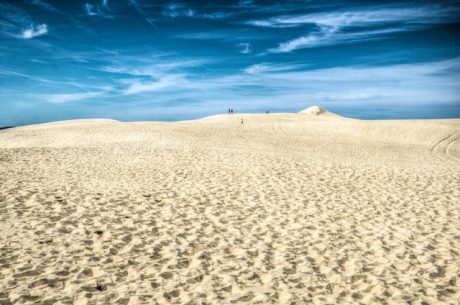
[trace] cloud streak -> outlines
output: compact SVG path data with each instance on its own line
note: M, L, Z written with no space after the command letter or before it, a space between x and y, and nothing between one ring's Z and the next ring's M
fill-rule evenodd
M103 1L99 4L84 3L84 8L87 16L94 17L111 18L115 18L109 12L109 8L108 1Z
M389 7L383 8L376 7L371 9L327 12L298 15L290 15L280 16L259 20L252 20L245 22L247 24L259 27L280 28L293 28L303 26L310 26L309 33L288 41L280 43L277 48L272 48L267 51L274 53L287 53L298 49L316 47L337 44L350 43L367 40L381 39L391 33L417 30L431 25L452 22L456 20L460 20L460 9L453 7L447 7L436 5L415 8L393 8Z
M224 12L220 11L214 12L198 12L192 8L182 3L171 2L166 5L163 10L162 15L172 18L186 17L191 18L215 19L225 19L231 16L233 14L230 12Z
M128 87L121 92L125 95L130 95L142 93L147 92L152 92L170 88L180 87L184 80L181 76L175 75L166 76L161 78L157 80L146 82L142 82L138 80L131 81Z
M30 39L36 37L38 37L44 35L48 33L48 28L46 24L41 24L36 26L32 25L28 28L23 30L20 36L21 38L26 39Z
M321 103L327 105L331 103L361 103L378 105L389 101L403 105L430 103L459 103L459 80L460 58L454 58L449 60L385 66L380 67L358 66L317 69L306 69L307 65L300 63L287 64L271 63L262 63L249 66L245 69L243 74L228 75L220 77L197 78L194 73L168 73L146 80L136 78L123 81L125 86L119 92L123 95L141 95L147 93L159 101L187 100L191 103L197 103L215 111L229 101L237 107L249 110L270 105L278 107L300 108L309 103ZM144 71L136 74L151 74Z
M248 67L244 69L244 72L248 74L256 74L269 73L286 71L303 69L307 67L307 65L303 64L291 64L269 63L258 63L260 64L255 64Z
M279 43L278 47L269 49L268 52L277 53L287 53L298 49L307 48L319 47L332 45L345 44L372 40L383 39L389 35L395 33L407 31L414 28L409 27L378 30L369 30L365 31L348 33L338 32L336 29L327 27L322 27L319 31L303 36L294 39L286 42Z
M170 3L165 6L165 7L162 13L164 16L173 17L171 18L182 17L193 17L195 14L194 10L188 7L183 4L175 3Z
M240 53L244 54L248 54L252 52L252 48L250 43L238 43L237 45L240 49Z
M105 93L103 92L81 92L77 93L55 94L46 95L42 97L50 103L55 104L61 104L76 101L80 101L98 97Z
M22 39L29 39L47 34L48 32L48 28L47 24L41 24L35 25L35 24L29 14L24 10L12 5L0 3L0 32L5 36Z
M61 13L63 12L47 2L40 0L30 0L30 3L34 5L38 6L45 10L57 13Z
M297 27L308 24L320 26L327 26L335 28L350 26L366 27L367 26L395 23L416 24L435 24L451 22L459 19L460 9L453 7L446 7L438 5L431 5L414 8L394 8L390 7L382 8L376 7L363 10L357 10L326 12L297 15L292 15L278 16L260 20L252 20L245 22L250 25L265 27Z

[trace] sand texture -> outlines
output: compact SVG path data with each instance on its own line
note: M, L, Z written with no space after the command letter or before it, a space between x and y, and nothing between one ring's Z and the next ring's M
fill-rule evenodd
M366 121L347 119L326 112L318 115L300 114L218 115L198 120L172 123L123 123L112 120L81 120L0 130L0 304L413 304L460 304L460 120Z

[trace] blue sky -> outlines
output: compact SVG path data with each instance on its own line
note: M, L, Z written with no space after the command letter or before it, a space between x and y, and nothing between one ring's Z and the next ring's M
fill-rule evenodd
M17 125L76 118L107 117L123 120L170 120L194 118L225 111L230 106L241 112L276 111L297 111L313 104L318 104L342 114L365 118L460 117L460 1L454 1L256 1L198 1L84 0L80 1L19 0L0 2L0 126Z

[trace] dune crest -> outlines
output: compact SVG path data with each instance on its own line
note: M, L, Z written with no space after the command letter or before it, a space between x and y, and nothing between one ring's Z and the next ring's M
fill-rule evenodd
M299 114L304 115L308 115L312 117L325 118L331 119L332 118L338 119L340 118L345 119L345 117L329 111L328 110L317 105L314 105L298 112Z
M326 113L326 110L317 105L313 105L315 106L311 106L299 112L300 113L310 114L314 115L318 115Z

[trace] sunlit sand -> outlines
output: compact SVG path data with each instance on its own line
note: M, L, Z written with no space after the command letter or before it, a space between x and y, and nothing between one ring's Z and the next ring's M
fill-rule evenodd
M6 129L0 132L0 304L97 304L459 304L460 287L460 120L363 121L345 118L317 108L299 114L248 114L218 115L197 120L170 123L152 122L125 123L112 120L77 120Z

